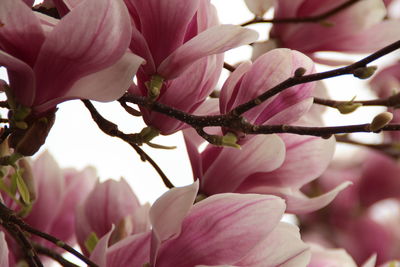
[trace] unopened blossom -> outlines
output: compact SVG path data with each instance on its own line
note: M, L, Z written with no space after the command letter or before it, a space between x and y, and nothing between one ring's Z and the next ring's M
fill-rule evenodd
M58 103L75 98L103 101L111 101L120 97L128 88L132 82L133 77L143 59L126 51L130 42L131 30L129 14L123 2L119 0L88 0L79 5L59 21L44 15L36 15L22 0L5 0L0 2L0 20L2 24L0 28L0 64L6 67L10 85L3 87L7 94L12 113L11 123L15 130L10 140L11 145L19 152L25 155L33 155L43 142L54 120L54 112ZM38 136L33 139L32 135Z
M359 1L323 21L317 21L314 23L296 23L274 24L271 30L270 37L277 42L278 47L285 47L298 50L304 53L312 55L313 53L323 51L331 51L357 53L371 53L397 40L400 33L399 22L394 20L385 20L387 13L383 0L366 0L364 1ZM280 0L275 2L275 13L274 18L278 19L291 18L300 18L309 17L322 14L338 6L347 0L332 0L326 1L302 0L293 2L292 0ZM329 63L329 61L323 61L322 62Z
M373 91L381 98L391 98L394 103L400 103L400 63L396 63L385 68L378 72L371 81L370 85ZM397 131L384 132L385 139L388 141L400 141L400 133ZM393 114L393 118L392 123L400 123L400 111L396 107L392 107L387 109Z
M132 191L128 183L123 178L120 181L108 180L102 183L98 182L83 203L77 208L75 225L76 231L76 235L79 245L86 255L90 254L86 246L87 240L94 234L99 239L108 233L114 224L114 229L110 241L110 245L132 234L144 232L148 229L148 206L141 206L137 198Z
M232 25L219 25L216 10L209 0L175 0L171 1L153 0L149 1L135 0L125 0L131 15L133 24L133 32L130 47L132 51L145 59L146 63L139 70L137 80L137 86L132 86L129 92L136 95L150 96L157 101L191 113L203 102L214 89L223 66L223 52L238 46L254 42L257 38L257 32ZM187 126L186 125L164 115L141 108L145 122L158 130L163 134L170 134Z
M279 222L285 208L284 201L277 197L266 195L254 195L224 194L212 196L193 205L196 196L198 183L184 187L172 189L159 198L154 204L150 211L150 216L152 224L152 231L131 236L109 247L107 245L109 234L99 241L91 257L100 266L142 266L146 264L153 266L173 266L177 267L200 266L264 266L277 266L284 263L290 266L306 266L309 259L308 246L301 241L297 227L286 223Z
M400 167L396 161L380 152L364 151L358 151L358 155L347 162L335 162L315 183L311 191L329 190L346 180L351 180L354 184L347 190L343 191L330 205L320 212L301 216L302 225L307 225L307 230L303 233L306 239L310 236L315 236L317 231L319 236L333 247L342 247L351 255L358 264L362 263L372 254L377 254L377 263L380 264L400 257L399 251L400 235L398 228L400 221L400 185L398 177Z
M84 200L93 187L96 180L96 172L91 168L87 168L81 171L77 171L72 169L60 169L58 165L52 156L47 152L45 152L30 164L32 169L30 171L26 165L23 172L31 172L32 184L27 184L34 193L34 197L31 193L32 203L32 207L24 219L24 221L33 227L56 237L71 245L76 244L75 233L75 211L79 203ZM18 211L21 207L4 193L2 193L5 205ZM56 248L56 246L37 236L32 236L32 240L40 244ZM16 256L19 256L16 244L9 244Z

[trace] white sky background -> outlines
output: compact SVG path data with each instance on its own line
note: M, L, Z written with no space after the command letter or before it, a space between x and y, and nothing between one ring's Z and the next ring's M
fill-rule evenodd
M112 178L116 179L123 177L131 184L134 191L142 202L148 201L153 202L166 190L159 176L149 163L144 163L130 146L119 139L110 137L102 133L91 119L89 113L80 101L70 101L59 105L56 122L50 133L46 143L41 150L47 149L54 156L61 167L70 167L81 169L88 165L95 166L101 180ZM188 184L192 182L192 175L190 165L183 142L183 136L179 133L175 135L156 137L153 142L169 146L173 145L179 147L174 150L164 150L154 149L146 146L142 147L158 164L174 184L179 186ZM333 79L328 83L329 91L334 99L350 100L353 96L357 95L357 99L363 99L374 98L366 90L362 90L360 86L363 82L351 77L341 77ZM141 119L135 118L127 114L117 103L107 104L95 104L100 113L108 119L117 124L126 133L138 132L145 126ZM247 10L243 0L211 0L216 6L222 23L228 23L239 24L252 18L251 13ZM363 108L350 115L340 115L338 111L332 110L327 114L326 118L329 125L349 124L370 122L374 115L380 112L381 108ZM251 48L247 46L226 53L226 61L233 64L241 60L250 58ZM264 40L269 25L260 24L253 28L258 30ZM319 67L319 71L328 69ZM1 77L4 77L4 68L3 73Z

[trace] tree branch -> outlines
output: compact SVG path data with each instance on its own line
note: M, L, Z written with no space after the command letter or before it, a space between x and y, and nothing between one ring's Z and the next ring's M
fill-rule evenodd
M167 188L173 188L174 186L155 161L138 146L138 143L141 143L141 138L136 134L126 134L120 131L117 125L109 121L102 117L89 100L81 100L90 113L93 119L100 129L106 134L113 137L117 137L131 145L140 156L142 160L148 161L150 163L160 176L162 180ZM118 101L121 103L125 103L127 102L121 99Z

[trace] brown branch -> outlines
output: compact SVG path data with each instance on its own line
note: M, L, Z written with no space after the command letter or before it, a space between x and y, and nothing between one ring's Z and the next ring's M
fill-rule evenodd
M160 176L162 180L167 188L173 188L174 186L155 161L138 146L138 143L141 143L140 137L136 134L126 134L120 131L117 125L107 120L103 117L101 115L95 108L92 103L88 100L81 100L90 113L93 119L99 128L106 134L113 137L117 137L126 142L134 148L137 153L138 153L142 160L146 160L150 163ZM120 103L126 103L126 101L120 99Z
M260 17L256 17L253 19L249 21L242 24L240 25L242 26L246 26L251 24L262 23L276 23L274 24L283 23L315 23L323 21L332 16L348 8L361 0L349 0L323 13L317 15L306 17L283 18L265 19L264 19Z
M51 249L50 249L39 244L34 244L34 247L38 254L44 255L50 258L51 258L59 263L63 266L68 267L79 267L79 265L77 265L67 260L60 254Z
M0 223L9 234L16 240L20 247L24 255L24 259L26 259L29 265L35 267L39 267L43 266L40 259L37 254L31 242L27 237L19 225L12 221L12 217L15 216L12 210L8 209L4 204L0 202Z
M236 68L233 66L225 62L224 61L223 67L229 71L231 72L235 71Z
M396 107L400 105L400 94L396 94L390 97L381 99L365 100L358 100L342 101L326 99L318 98L314 97L314 103L317 104L331 107L335 108L339 106L349 104L349 103L356 104L360 104L363 106L381 106L392 107Z
M46 233L40 231L32 227L26 223L19 216L15 215L13 211L0 202L0 216L3 227L5 222L7 226L12 225L21 229L29 233L40 237L60 247L69 252L80 259L84 262L91 267L97 267L97 265L88 258L83 255L77 251L67 244L53 236ZM27 240L23 240L25 243L24 245L26 249L28 255L32 255L35 259L36 256L39 261L40 265L31 265L34 266L42 266L40 261L32 245L29 240L25 238ZM23 238L24 235L21 230L21 232L23 235L18 238L24 239Z

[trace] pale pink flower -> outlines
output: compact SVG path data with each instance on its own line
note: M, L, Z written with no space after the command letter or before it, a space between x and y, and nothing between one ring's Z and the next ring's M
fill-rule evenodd
M54 159L48 152L44 152L35 160L31 163L32 169L32 184L27 184L33 191L35 196L31 195L33 202L31 210L24 219L28 224L37 229L52 235L62 240L70 245L76 244L75 233L75 211L78 205L88 194L95 184L96 178L96 174L93 168L87 168L81 171L77 171L72 169L60 169ZM36 236L32 236L32 240L38 243L57 249L55 245L48 242L41 238ZM3 193L3 197L7 206L13 209L19 209L16 204L7 196ZM13 243L8 246L16 248L16 244ZM16 252L19 250L16 249L12 251Z
M400 33L399 21L391 20L385 20L386 12L385 6L382 0L366 0L358 2L336 14L326 19L326 23L304 23L274 24L270 33L270 37L277 40L279 47L286 47L298 50L304 53L309 54L321 51L332 51L358 53L369 53L381 48L397 40ZM328 0L324 1L312 0L280 0L275 2L275 18L279 19L283 18L308 17L321 14L346 1L344 0ZM327 23L331 25L324 25Z
M400 185L398 175L400 167L396 161L381 153L369 151L361 151L350 161L341 164L337 163L331 166L313 186L311 193L323 190L329 190L346 180L351 180L354 185L340 195L325 209L317 213L306 215L300 217L302 223L308 230L304 232L305 236L314 236L317 229L319 235L335 247L343 247L354 259L359 264L363 263L371 254L377 254L377 263L379 264L399 257L400 233L397 228L400 222Z
M144 232L148 229L148 211L149 207L147 205L141 206L137 198L126 181L122 178L120 181L108 180L102 183L97 183L92 191L81 205L78 206L75 223L76 235L79 245L86 255L90 254L84 244L93 232L100 239L111 230L113 225L115 226L113 233L110 240L110 245L129 235Z
M157 0L146 1L136 0L125 0L132 17L133 31L130 49L146 60L146 64L141 67L138 73L138 86L133 86L128 92L138 95L148 96L148 83L156 76L160 76L164 80L157 101L191 113L203 102L213 90L218 80L223 64L223 52L238 46L254 42L257 38L257 32L232 25L219 25L216 10L209 0L192 0L188 1L182 0L165 1ZM159 113L149 111L141 108L145 122L159 130L164 134L170 134L188 126L184 124Z
M297 227L289 224L279 222L285 208L283 200L274 196L227 194L215 195L199 202L192 206L197 192L198 183L181 188L172 189L155 202L150 212L150 216L153 227L151 232L131 236L107 248L107 236L99 241L91 257L101 266L142 266L146 263L150 263L150 266L172 266L177 267L200 266L257 266L261 267L285 264L293 266L305 266L309 259L308 247L300 239Z
M123 2L119 0L86 0L59 21L47 17L43 15L37 16L20 0L5 0L0 2L0 20L3 25L0 29L0 63L7 68L11 90L16 102L25 107L29 107L36 116L53 110L58 103L75 98L89 99L101 101L109 101L117 99L127 90L138 67L142 63L142 59L132 54L125 53L130 41L131 28L129 15Z

